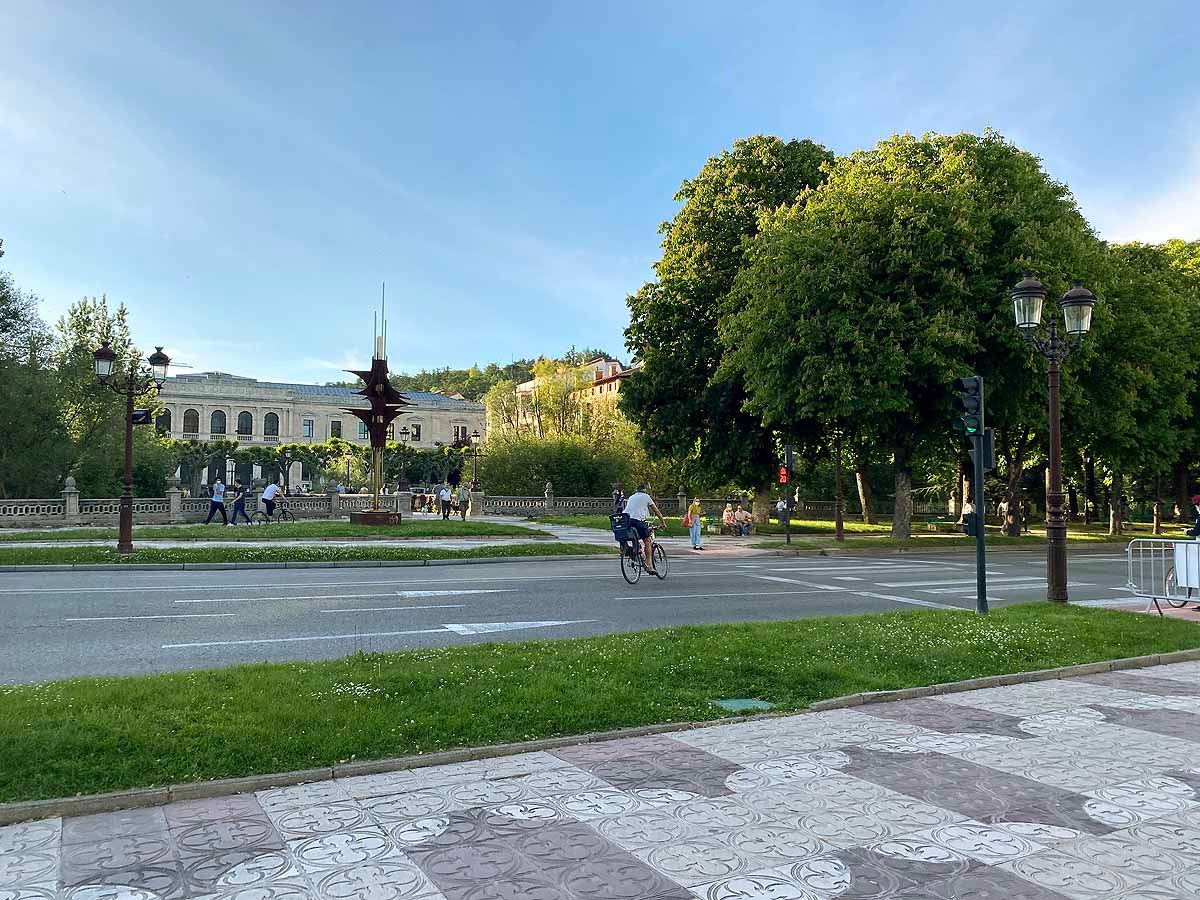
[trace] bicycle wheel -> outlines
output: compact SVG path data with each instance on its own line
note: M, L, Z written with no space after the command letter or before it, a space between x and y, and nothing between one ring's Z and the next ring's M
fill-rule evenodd
M270 521L264 510L256 510L251 517L251 524L257 526L269 525Z
M283 524L294 524L295 518L292 512L286 509L281 509L276 514L276 520Z
M655 573L659 580L666 579L668 572L668 563L665 551L660 543L655 543L653 554L654 561Z
M1184 608L1188 602L1188 598L1173 596L1179 589L1176 579L1174 566L1167 571L1164 581L1164 592L1165 598L1171 607L1176 608Z
M623 545L620 552L620 557L621 571L624 578L629 584L633 585L640 579L642 572L642 568L639 557L630 554L626 547Z

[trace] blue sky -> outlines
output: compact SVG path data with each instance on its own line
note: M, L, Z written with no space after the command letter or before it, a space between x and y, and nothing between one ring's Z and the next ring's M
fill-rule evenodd
M990 125L1040 156L1053 176L1068 182L1100 235L1113 240L1200 238L1200 21L1191 2L829 3L357 3L45 3L0 0L0 231L15 280L43 297L48 320L80 296L105 293L129 306L137 340L197 367L279 380L326 381L365 359L381 280L387 282L393 370L499 361L589 345L621 352L626 296L648 279L676 187L735 138L759 132L812 138L843 154L897 132L980 130Z

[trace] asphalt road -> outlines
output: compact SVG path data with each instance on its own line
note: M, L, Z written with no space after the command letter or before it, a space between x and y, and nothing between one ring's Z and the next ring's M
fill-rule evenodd
M695 555L674 558L665 582L646 577L634 587L623 582L615 559L412 568L146 572L0 573L0 683L22 683L81 676L110 675L211 668L246 662L337 658L361 650L388 650L492 641L594 635L682 624L784 619L926 607L974 608L975 573L972 555L718 558ZM1073 553L1070 559L1070 598L1108 606L1128 601L1124 561L1118 550ZM989 555L989 595L994 606L1044 599L1044 554L1008 551Z

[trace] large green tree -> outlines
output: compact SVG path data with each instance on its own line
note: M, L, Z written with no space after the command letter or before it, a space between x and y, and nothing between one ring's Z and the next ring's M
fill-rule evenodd
M621 388L621 408L639 427L645 445L654 457L679 460L698 484L716 485L737 482L761 491L770 484L778 450L776 437L758 417L743 410L748 392L740 371L720 368L725 351L717 330L750 239L758 233L760 214L797 203L824 178L823 167L834 159L830 152L816 143L761 135L736 141L731 148L709 159L695 178L685 181L674 198L683 205L672 220L663 224L662 258L655 265L656 278L627 299L632 319L626 333L628 346L645 366Z
M768 216L735 291L722 334L727 351L722 371L741 377L748 395L744 408L772 428L812 419L853 431L885 448L893 458L895 477L894 537L910 536L913 455L933 444L940 448L951 423L949 386L954 377L976 371L989 380L989 413L1002 428L1017 427L1039 400L1031 380L1032 357L1018 342L1006 293L1022 265L1033 265L1054 284L1098 247L1065 188L1042 174L1036 159L990 132L984 135L894 137L834 163L824 184L792 206Z

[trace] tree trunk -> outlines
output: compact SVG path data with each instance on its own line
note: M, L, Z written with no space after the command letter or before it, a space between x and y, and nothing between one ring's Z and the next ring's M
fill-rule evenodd
M1186 521L1189 517L1191 506L1189 492L1189 475L1186 463L1177 462L1174 468L1174 490L1177 513L1175 515L1176 520L1181 522Z
M973 502L974 487L971 467L968 461L960 457L957 467L957 480L961 502L956 512L956 520L961 523L964 508L967 502Z
M894 509L891 533L891 538L907 539L911 537L912 514L912 475L910 453L907 447L897 446L894 450L895 494Z
M962 479L956 477L949 503L949 507L947 511L957 521L961 519L963 501L962 484Z
M844 503L842 469L842 438L840 430L836 438L835 461L835 540L844 542Z
M754 494L752 504L752 514L754 522L760 524L764 524L768 523L771 510L772 510L771 497L771 487L769 486L756 488Z
M866 524L875 524L876 519L873 508L873 495L866 466L860 464L856 471L856 479L862 514L862 521Z
M1120 508L1123 489L1123 478L1115 472L1112 478L1112 487L1110 492L1109 513L1109 535L1121 534L1121 526L1122 512Z
M1099 518L1099 512L1096 490L1095 461L1094 457L1088 456L1085 461L1085 495L1084 504L1085 510L1084 519L1085 525Z

